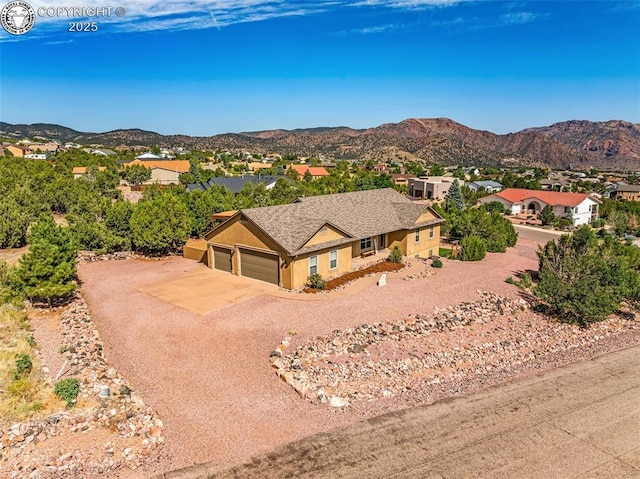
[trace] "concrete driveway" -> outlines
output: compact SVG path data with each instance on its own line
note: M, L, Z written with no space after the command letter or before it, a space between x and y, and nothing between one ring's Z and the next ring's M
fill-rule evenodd
M183 276L172 279L164 280L140 286L136 290L199 315L204 315L222 308L233 305L264 294L274 294L280 291L279 287L273 284L244 277L234 275L221 271L204 267L194 263L197 268Z

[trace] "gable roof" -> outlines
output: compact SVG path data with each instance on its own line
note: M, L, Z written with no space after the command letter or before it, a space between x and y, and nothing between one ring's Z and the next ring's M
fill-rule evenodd
M162 157L158 155L149 152L142 154L135 157L136 160L158 160L162 159Z
M257 184L262 183L266 186L269 186L275 183L279 178L286 178L283 176L255 176L245 175L247 176L227 177L211 177L208 181L199 183L187 184L186 191L190 192L198 190L205 191L210 189L214 185L225 186L234 193L237 193L241 191L245 184L250 183Z
M556 192L550 191L507 188L490 196L497 196L512 203L521 203L526 200L531 199L538 199L550 205L569 206L576 206L591 196L587 194L578 193ZM596 201L594 198L590 198Z
M310 166L304 165L290 165L290 169L295 170L300 176L304 176L308 170L313 177L325 176L329 176L329 172L323 166L317 167Z
M176 172L180 173L184 173L189 172L190 168L190 162L187 160L141 160L137 159L123 165L127 167L134 165L141 165L147 168L152 169L158 168Z
M503 188L503 186L501 183L491 180L482 180L478 181L475 181L468 184L470 185L474 185L483 188Z
M101 149L96 149L91 152L94 154L95 154L107 156L115 155L118 154L114 151L109 149L103 148Z
M425 211L430 210L427 206L413 203L405 197L391 188L300 198L293 203L284 205L241 210L236 214L242 214L278 244L289 254L294 256L335 245L351 242L355 240L395 231L442 223L444 219L431 209L436 219L415 223ZM306 242L325 225L329 225L345 233L347 238L305 247ZM205 235L208 239L224 223Z

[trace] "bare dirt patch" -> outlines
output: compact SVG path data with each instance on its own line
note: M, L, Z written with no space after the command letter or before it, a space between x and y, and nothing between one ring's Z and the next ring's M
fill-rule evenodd
M17 263L21 256L25 254L29 250L29 246L25 246L20 248L0 249L0 261L6 261L9 266L15 265Z

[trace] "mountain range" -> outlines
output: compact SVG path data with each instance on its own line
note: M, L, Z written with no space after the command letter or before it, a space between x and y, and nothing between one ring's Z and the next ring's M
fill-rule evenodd
M116 130L103 133L80 132L63 126L42 123L27 125L0 122L0 136L7 138L35 138L84 144L97 144L109 147L142 145L147 146L182 146L190 149L248 151L258 153L295 153L301 156L321 155L330 158L388 160L414 160L451 165L501 166L518 165L531 166L620 169L640 169L640 125L620 120L601 122L573 120L502 135L470 128L447 118L427 119L414 118L365 129L354 129L347 127L334 127L230 133L204 137L181 135L165 135L137 129Z

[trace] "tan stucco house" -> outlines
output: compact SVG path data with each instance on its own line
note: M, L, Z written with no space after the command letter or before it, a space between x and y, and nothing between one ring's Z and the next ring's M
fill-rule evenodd
M352 270L352 259L361 255L398 246L404 255L427 257L438 253L440 225L445 220L427 205L414 203L391 188L302 198L291 204L240 210L204 236L207 241L207 262L209 267L273 283L288 289L295 289L304 285L311 274L319 273L326 279Z

